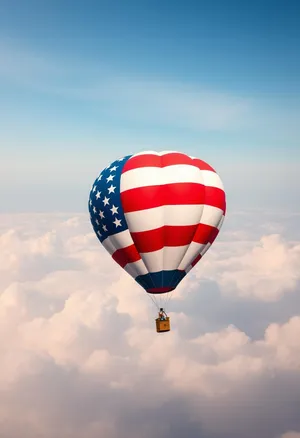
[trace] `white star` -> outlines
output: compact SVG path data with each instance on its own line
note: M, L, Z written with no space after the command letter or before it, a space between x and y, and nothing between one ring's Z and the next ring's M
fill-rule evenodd
M110 198L105 197L103 201L104 205L104 206L108 204L109 204L109 200Z
M102 234L101 233L98 229L97 233L101 238Z
M101 219L105 218L104 213L104 212L100 210L99 215L101 218Z
M93 212L96 213L97 211L96 207L93 207Z
M111 168L110 171L110 172L115 171L117 171L115 170L119 167L117 166L115 166Z
M106 233L107 231L106 225L103 225L102 228Z
M93 191L92 189L93 193L96 191L96 186L93 186Z
M95 221L98 226L100 224L97 218L96 221Z
M119 162L124 160L126 158L124 157L118 160Z
M120 207L115 207L114 204L110 210L111 212L112 210L112 214L118 214L118 208Z
M110 175L107 179L106 177L107 182L112 181L115 175Z
M96 199L99 199L100 198L101 192L99 191L97 191L96 195Z
M90 200L89 203L90 206L92 206L92 200Z
M108 188L108 192L109 194L113 192L114 194L114 189L115 191L116 187L112 185Z
M100 181L102 178L102 173L101 173L98 178L97 180Z
M116 218L114 222L113 223L117 226L115 227L121 226L121 220L120 220Z

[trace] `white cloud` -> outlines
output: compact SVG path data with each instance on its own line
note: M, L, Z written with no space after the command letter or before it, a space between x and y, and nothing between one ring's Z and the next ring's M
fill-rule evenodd
M59 436L93 438L102 434L109 438L120 436L163 437L179 436L179 430L191 431L191 435L207 438L216 437L252 438L251 431L245 426L242 433L232 419L240 415L241 424L247 424L247 412L256 422L255 408L270 390L279 392L287 408L281 411L281 423L276 425L276 434L270 425L267 435L262 438L290 437L282 433L294 429L298 414L291 420L290 404L299 402L300 378L300 349L298 340L300 335L300 316L298 310L283 323L266 323L264 336L255 340L229 320L221 327L216 328L211 320L205 333L197 331L187 311L174 311L186 301L190 300L193 288L183 299L183 293L193 286L193 280L187 280L179 295L173 296L172 331L162 336L155 333L154 320L156 311L150 300L139 286L117 266L102 248L88 226L85 217L49 216L35 215L27 216L2 218L0 244L1 263L0 316L0 418L2 434L13 438L19 436L22 429L26 430L25 437L32 438L39 435L49 438ZM208 265L202 269L222 284L224 264L231 273L247 275L258 275L258 284L262 275L268 279L280 271L278 282L290 275L298 245L291 245L275 236L268 236L257 245L250 241L224 245L221 238L212 256L206 255ZM277 414L279 407L269 402L263 408L269 418ZM236 282L235 293L245 298L242 282ZM262 436L263 426L254 436ZM199 308L198 318L205 316ZM188 339L182 334L189 330Z
M300 279L300 244L287 242L278 234L261 236L259 242L253 241L236 241L230 245L228 242L216 243L218 250L213 253L214 254L202 260L197 273L197 277L216 279L222 290L225 294L239 296L243 298L251 298L269 302L278 300L286 293L294 290Z

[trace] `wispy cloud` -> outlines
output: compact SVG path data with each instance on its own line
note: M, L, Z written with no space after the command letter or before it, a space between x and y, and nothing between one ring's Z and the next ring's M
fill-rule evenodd
M290 105L287 98L284 105L279 98L255 97L245 94L234 93L224 90L204 87L201 83L192 83L161 79L153 75L150 77L137 75L128 67L122 71L117 71L101 60L74 59L70 56L64 58L60 55L38 50L29 46L17 44L13 41L3 40L0 44L0 78L5 85L6 92L13 90L16 85L32 91L33 97L37 95L54 97L61 108L74 102L74 108L78 108L78 114L83 113L80 105L84 103L86 111L90 110L94 117L105 117L111 126L111 131L115 133L122 123L133 129L144 127L149 130L152 136L155 129L172 130L170 137L173 143L177 133L197 136L202 133L229 134L228 141L240 139L240 148L251 141L256 147L287 147L297 149L300 137L300 104L294 96ZM2 111L7 115L7 110L2 106ZM15 115L15 108L10 111Z
M56 63L55 59L51 58L49 55L42 52L29 49L26 45L17 44L13 41L0 39L0 77L18 84L26 86L35 87L45 79L53 77L57 78L63 74L67 66L61 66Z
M202 89L199 85L191 86L176 82L134 78L130 72L118 73L95 63L85 64L68 60L56 59L48 54L16 46L12 43L2 42L0 46L0 75L4 79L26 86L37 92L56 95L66 99L81 100L101 103L108 113L121 113L126 117L137 120L152 121L169 125L196 130L210 130L239 129L246 124L253 109L253 103L251 99L243 98L223 92L219 92Z
M123 106L127 113L138 118L148 119L155 118L158 122L161 120L166 123L180 127L200 130L204 129L209 130L221 130L241 128L241 124L245 124L252 106L251 100L224 93L213 92L202 90L197 87L188 86L178 83L166 83L155 81L125 80L119 80L111 84L110 89L114 94L114 100L118 100ZM101 96L102 89L97 88L87 93L91 96L94 92L95 97Z

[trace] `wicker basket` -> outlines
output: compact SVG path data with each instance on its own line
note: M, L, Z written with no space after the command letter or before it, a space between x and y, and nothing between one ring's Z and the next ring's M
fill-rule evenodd
M159 318L156 319L156 331L159 333L167 332L170 331L170 318L168 317L164 320L162 320Z

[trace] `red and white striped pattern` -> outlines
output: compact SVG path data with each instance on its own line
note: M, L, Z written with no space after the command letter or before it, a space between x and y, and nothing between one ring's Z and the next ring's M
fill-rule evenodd
M120 185L121 204L124 211L128 229L105 239L103 244L117 262L134 278L139 275L167 270L183 270L187 272L196 264L209 248L217 236L224 219L226 208L225 193L221 179L212 167L203 161L178 152L162 152L146 151L132 156L125 164L122 171Z

